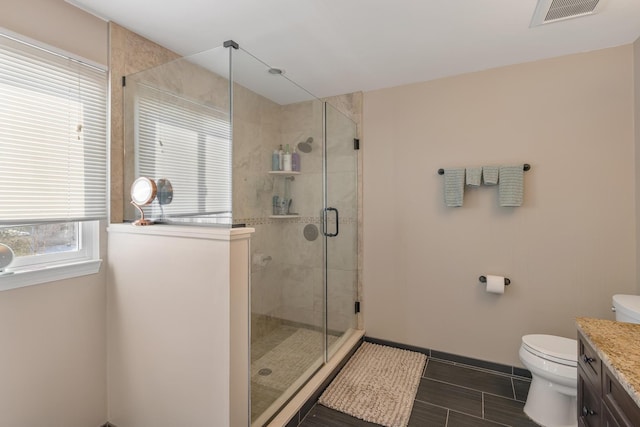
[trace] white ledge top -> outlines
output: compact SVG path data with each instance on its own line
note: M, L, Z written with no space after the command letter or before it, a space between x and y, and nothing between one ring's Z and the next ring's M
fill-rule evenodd
M135 226L130 223L115 223L109 225L107 229L108 233L138 234L143 235L164 236L218 240L240 240L250 238L255 229L247 227L241 227L237 228L225 227L198 226L188 225L171 225L161 224L145 226Z

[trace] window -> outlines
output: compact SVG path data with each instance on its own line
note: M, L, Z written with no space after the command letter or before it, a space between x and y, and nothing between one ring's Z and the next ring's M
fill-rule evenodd
M147 214L154 218L207 217L220 219L220 223L231 222L231 133L230 121L228 112L153 88L143 83L136 83L136 95L135 114L138 119L136 141L137 162L135 175L149 177L153 179L168 178L172 184L174 195L172 203L164 206L154 203L145 209Z
M24 40L7 33L0 32L0 220L0 242L12 248L16 258L9 269L17 274L0 275L0 289L15 287L11 283L29 284L62 278L59 273L53 273L50 268L75 264L98 263L98 220L107 217L107 139L106 135L107 99L107 75L104 69ZM46 266L48 274L34 280L21 273L43 270Z

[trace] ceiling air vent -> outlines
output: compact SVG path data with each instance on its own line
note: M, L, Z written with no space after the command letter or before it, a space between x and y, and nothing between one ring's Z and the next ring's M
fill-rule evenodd
M531 23L531 27L554 22L593 14L599 11L606 0L539 0Z

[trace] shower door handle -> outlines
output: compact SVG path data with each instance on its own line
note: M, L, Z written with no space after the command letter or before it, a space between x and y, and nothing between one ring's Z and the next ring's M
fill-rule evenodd
M327 237L334 237L338 236L339 232L339 213L337 209L336 208L328 207L330 208L325 208L323 214L323 234ZM327 214L330 210L331 211L335 212L336 222L335 233L328 233L327 230Z

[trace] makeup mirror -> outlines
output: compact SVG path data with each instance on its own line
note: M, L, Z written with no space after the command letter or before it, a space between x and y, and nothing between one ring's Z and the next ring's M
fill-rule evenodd
M9 266L13 260L14 256L12 249L8 246L4 244L0 243L0 275L6 274L10 274L10 272L4 272L5 268Z
M144 226L153 224L153 222L144 218L144 213L141 207L150 204L155 199L157 192L157 187L155 182L149 178L145 177L138 177L132 184L130 192L131 198L131 204L137 208L140 213L141 218L132 223L133 225L140 226Z
M168 179L162 178L157 180L157 198L158 202L161 206L164 205L170 204L173 198L173 188L171 183Z

